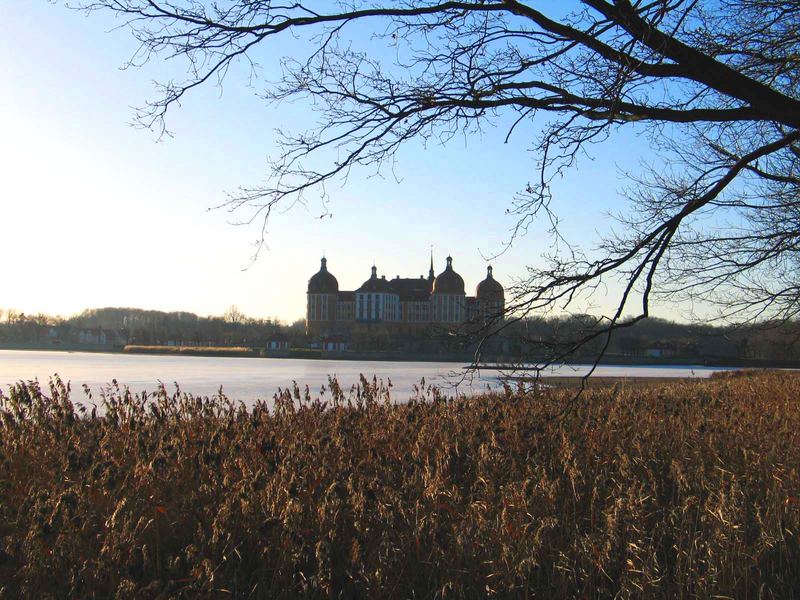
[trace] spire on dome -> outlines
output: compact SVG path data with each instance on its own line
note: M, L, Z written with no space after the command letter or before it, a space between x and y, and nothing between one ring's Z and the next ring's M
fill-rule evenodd
M464 283L463 278L452 268L452 257L448 256L446 269L436 277L433 283L432 294L453 294L464 295Z
M485 279L478 284L476 291L476 297L479 301L486 302L500 302L504 301L504 290L501 284L493 278L493 269L490 264L487 268L487 275Z
M334 276L327 270L327 259L323 256L321 259L321 266L319 272L313 275L309 280L307 291L311 294L326 294L338 292L338 282Z
M430 265L428 277L428 280L432 282L435 277L434 267L433 256L433 247L431 244L430 259Z

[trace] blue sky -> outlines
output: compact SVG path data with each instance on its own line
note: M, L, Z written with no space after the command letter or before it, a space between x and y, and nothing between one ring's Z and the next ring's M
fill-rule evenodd
M86 16L46 2L0 2L0 15L6 34L0 38L0 75L5 87L0 97L0 254L0 307L68 315L88 307L123 306L220 314L233 303L250 316L293 320L303 316L306 280L317 270L324 251L342 289L353 289L368 277L373 260L386 277L426 274L432 243L438 273L448 252L471 290L484 276L488 257L502 249L515 220L504 213L514 195L535 173L536 157L530 150L535 128L524 129L504 145L505 131L488 129L480 136L452 140L447 146L410 144L398 154L397 182L391 177L370 177L370 171L354 172L345 184L329 186L331 218L320 219L321 206L312 203L275 216L268 234L268 250L246 271L257 229L229 225L237 216L209 208L224 202L226 192L265 181L267 156L276 152L274 129L302 130L316 118L309 104L267 105L255 95L263 80L248 88L245 68L232 70L222 90L211 86L191 94L167 120L174 137L158 141L155 133L130 126L134 107L155 96L151 81L181 77L180 65L157 61L137 69L120 70L135 49L135 42L108 17ZM647 155L647 146L630 134L597 148L594 160L585 160L554 188L565 235L588 246L605 225L604 212L621 208L618 191L624 185L617 168L631 167ZM525 265L538 264L549 246L545 223L534 227L493 263L495 276L504 283L523 273ZM262 73L267 79L273 66L265 52ZM277 57L292 49L273 46L268 55ZM603 297L593 299L598 311L605 306Z

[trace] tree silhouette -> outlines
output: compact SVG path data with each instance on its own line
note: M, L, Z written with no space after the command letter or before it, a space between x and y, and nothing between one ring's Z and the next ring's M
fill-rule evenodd
M309 131L282 133L282 151L265 186L246 189L227 203L229 208L245 213L245 220L265 223L276 206L296 202L313 193L326 198L325 182L346 176L355 167L381 168L412 138L446 140L511 115L510 136L519 123L550 115L534 144L540 158L537 176L510 202L518 220L511 242L536 219L547 218L558 237L558 199L551 196L550 181L574 167L577 155L590 144L606 142L616 131L632 126L649 134L652 145L669 165L629 174L631 209L619 217L624 226L604 236L598 253L587 254L576 246L548 257L546 268L532 267L515 288L507 309L517 319L555 307L566 308L610 279L622 280L616 307L575 343L610 338L611 330L647 318L652 295L717 303L723 316L741 321L794 318L798 310L798 244L800 228L800 101L798 97L800 4L770 0L589 0L545 4L507 0L438 1L434 0L309 1L237 0L212 4L193 0L93 0L81 3L83 9L112 11L123 16L141 46L137 61L157 56L184 56L190 66L186 81L164 83L159 96L137 114L142 124L164 130L167 111L194 88L222 80L233 61L246 60L272 39L299 36L309 43L307 53L283 58L283 78L265 91L268 100L306 98L313 101L321 125ZM367 52L350 43L365 32L392 52Z

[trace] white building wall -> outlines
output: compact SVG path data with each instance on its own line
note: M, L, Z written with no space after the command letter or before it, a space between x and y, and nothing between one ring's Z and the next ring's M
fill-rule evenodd
M359 292L356 294L355 309L355 316L356 320L367 321L400 321L400 306L399 297L395 294L385 293Z
M433 321L440 323L461 323L465 321L465 297L458 294L433 294Z

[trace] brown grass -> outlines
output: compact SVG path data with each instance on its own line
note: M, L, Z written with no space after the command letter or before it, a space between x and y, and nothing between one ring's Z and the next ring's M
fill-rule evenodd
M214 356L257 356L258 352L252 348L246 347L226 347L204 346L163 346L141 345L129 344L123 347L123 352L129 353L148 354L166 354L183 355Z
M36 383L15 385L0 403L0 598L28 597L433 598L453 597L790 598L800 594L800 406L800 377L771 373L634 388L592 387L562 420L548 419L572 393L553 389L538 397L504 394L448 401L425 388L407 405L389 405L383 388L367 382L345 395L334 381L320 401L296 389L277 396L274 411L261 404L248 412L226 398L202 399L163 390L147 399L113 387L101 400L104 416L81 415L69 400L68 388L56 380L44 391Z

